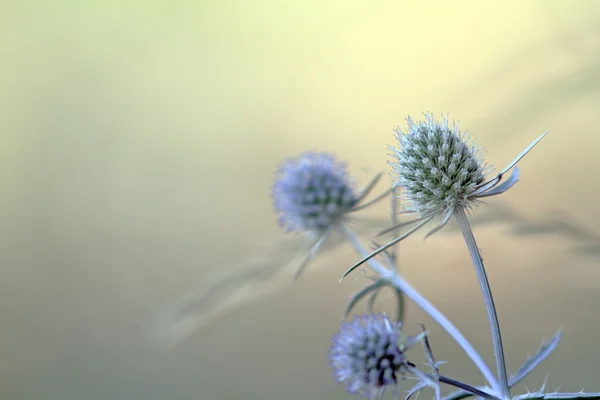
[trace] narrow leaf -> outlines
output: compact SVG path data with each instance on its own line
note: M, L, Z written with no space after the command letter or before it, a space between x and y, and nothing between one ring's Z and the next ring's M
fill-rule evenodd
M378 287L380 288L375 289L371 295L369 297L367 305L367 309L369 313L374 313L374 305L377 297L380 292L382 287Z
M397 301L397 321L399 322L403 322L404 314L404 310L405 306L404 301L404 295L401 290L400 290L396 288L395 293L396 291Z
M411 397L415 394L428 387L428 384L423 381L419 381L418 383L406 392L406 395L405 400L410 400Z
M454 208L450 208L446 213L443 220L440 225L439 225L435 228L425 235L424 240L428 238L430 236L442 229L449 221L451 217L453 214Z
M525 361L522 366L518 369L516 373L512 375L509 379L509 386L511 387L517 384L524 378L539 364L546 359L557 346L560 340L561 336L561 331L558 331L554 337L546 344L541 346L535 355Z
M515 396L513 400L568 400L572 399L585 400L600 400L600 392L588 393L581 391L582 392L566 393L555 392L553 393L540 393L538 392Z
M345 310L344 319L347 318L350 313L359 301L372 291L381 288L385 282L379 280L369 285L368 285L353 295L350 300Z
M329 237L331 233L330 231L325 232L311 248L308 255L299 267L295 275L294 280L295 281L298 279L305 269L309 264L316 256L323 247Z
M377 255L388 248L398 243L409 236L431 220L431 216L430 218L423 221L414 227L403 235L391 241L385 245L379 248L355 264L351 267L345 272L340 280L340 282L349 274L364 263Z
M443 398L443 400L460 400L473 396L473 394L472 393L462 389L460 389L451 393ZM480 389L484 391L487 389L483 387L478 387L478 389Z
M509 387L512 387L516 385L524 378L540 363L547 358L556 347L560 340L561 336L561 330L550 340L550 342L544 345L537 351L535 355L527 359L521 367L509 379ZM444 400L461 400L473 396L473 394L465 390L458 390L451 393L444 398ZM490 388L483 388L477 388L486 391Z
M422 338L421 340L423 349L428 361L437 380L439 381L439 371L429 343L424 324L421 324L422 334Z
M375 237L379 237L388 233L396 230L405 226L407 226L413 224L413 223L421 221L430 217L435 213L430 213L421 217L407 221L399 223L378 233Z
M526 148L509 164L500 172L500 175L503 175L509 170L517 163L540 141L544 138L549 131L549 130L540 135L536 140L535 140Z
M365 203L356 206L348 211L348 213L352 212L352 213L369 207L384 199L385 198L393 192L390 188L373 199Z
M359 203L366 198L379 181L383 175L383 172L378 172L365 188L359 195L357 199L357 203Z
M490 189L486 191L485 189L478 192L481 194L476 194L477 198L489 197L503 193L509 189L517 183L519 179L520 175L520 170L518 166L513 169L512 173L507 180Z

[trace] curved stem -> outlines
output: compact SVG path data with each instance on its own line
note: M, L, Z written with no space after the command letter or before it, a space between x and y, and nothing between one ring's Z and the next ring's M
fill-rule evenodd
M462 389L475 395L488 400L501 400L496 397L483 391L471 386L444 376L440 375L438 380L441 382L457 388Z
M494 391L500 391L500 385L492 372L472 345L452 323L452 322L404 279L394 271L390 271L374 259L369 259L368 264L373 270L373 271L389 281L391 285L400 290L446 331L468 355L481 372ZM369 253L362 246L354 233L344 226L343 232L360 256L364 257Z
M475 268L481 289L484 301L486 307L494 345L494 350L498 372L498 379L500 383L501 392L504 399L510 399L510 393L502 340L497 314L491 290L480 252L463 208L459 207L455 211L455 215L466 243Z

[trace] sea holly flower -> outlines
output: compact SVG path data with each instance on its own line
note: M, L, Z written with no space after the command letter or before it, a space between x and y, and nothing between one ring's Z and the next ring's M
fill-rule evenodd
M425 113L425 121L415 122L411 117L407 117L408 129L405 133L399 127L395 131L399 147L389 146L393 159L390 163L396 179L394 187L402 190L401 200L405 203L403 213L418 215L418 218L399 224L380 233L380 235L410 224L418 222L416 226L388 243L380 247L355 265L350 270L406 238L426 224L437 218L441 218L442 222L425 236L429 236L443 228L453 216L469 212L484 198L501 194L508 190L519 180L520 169L515 166L548 132L541 135L526 148L510 163L494 177L488 178L493 169L483 161L483 149L469 140L468 132L460 133L457 121L450 126L447 117L442 116L442 120L438 121L429 113ZM512 169L511 175L506 180L502 181L506 174Z
M541 135L515 158L508 166L489 180L488 177L492 168L484 163L481 148L470 142L468 135L460 132L456 121L450 128L447 117L442 116L442 121L437 121L431 114L425 113L425 121L415 122L412 118L408 118L408 131L404 132L398 128L395 133L400 147L390 147L394 160L391 164L397 177L396 187L402 188L404 201L408 204L405 212L420 215L417 219L395 226L381 233L396 229L400 226L417 222L416 226L365 257L345 272L345 276L360 265L386 249L398 243L435 218L442 218L441 224L428 233L426 237L436 232L445 226L452 216L456 218L464 237L475 268L488 314L493 340L501 392L501 397L505 400L511 396L499 324L494 302L480 252L467 219L467 213L483 198L501 194L518 182L519 169L514 165L531 150L548 132ZM501 182L505 174L513 168L513 172L506 181Z
M369 202L363 202L381 177L381 173L376 175L363 191L357 191L353 180L347 171L346 164L340 161L332 153L308 151L284 161L277 170L272 192L273 204L278 217L279 224L289 232L308 233L313 243L308 256L299 268L295 278L298 278L308 264L322 248L333 232L337 231L349 221L349 214L358 210L365 208L388 195L390 191L386 192Z
M456 387L487 400L500 400L487 392L439 374L438 367L443 363L435 361L424 328L418 336L405 336L402 331L402 323L390 321L385 313L357 315L350 323L344 323L333 339L329 354L330 363L337 381L344 384L349 393L362 395L370 399L381 399L387 390L391 390L397 399L399 394L398 385L402 379L415 379L419 382L409 392L407 397L427 387L433 388L436 394L436 399L441 400L440 383ZM406 352L415 344L421 342L432 373L422 371L406 357Z
M329 355L330 363L337 381L345 384L346 388L350 393L361 394L371 399L380 397L387 389L392 389L396 393L399 380L403 379L410 370L412 364L408 362L405 356L405 351L419 339L403 336L401 330L401 322L391 322L385 314L367 314L355 317L353 321L343 324L339 332L334 336Z
M339 224L342 216L353 208L358 200L358 195L346 168L346 164L337 160L333 154L327 153L305 152L298 157L286 160L277 171L277 175L273 188L273 198L275 209L279 216L279 223L289 231L323 231L334 225Z

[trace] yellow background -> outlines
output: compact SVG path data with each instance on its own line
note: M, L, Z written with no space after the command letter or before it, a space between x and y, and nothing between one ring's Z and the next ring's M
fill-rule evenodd
M358 258L346 247L326 254L310 266L302 280L292 286L289 276L249 289L231 309L169 353L159 353L147 338L159 309L185 292L206 286L212 276L240 273L246 261L271 253L285 235L276 224L269 195L275 167L281 160L306 149L336 151L363 185L378 170L388 170L388 145L393 143L393 129L409 115L419 118L422 112L449 113L487 149L487 161L500 169L545 129L553 130L521 163L522 181L500 200L538 222L557 213L590 228L598 226L598 102L600 98L600 3L593 1L313 1L3 1L0 5L0 398L8 400L53 399L343 399L349 397L334 381L325 356L348 296L365 281L336 283L341 272ZM516 237L500 224L475 229L496 297L511 372L560 327L566 328L560 348L525 383L536 389L550 372L549 388L600 390L597 378L600 281L596 258L569 250L579 241L551 233ZM447 233L422 241L418 234L406 242L400 262L403 273L453 319L493 366L492 350L483 304L465 246L459 235ZM407 327L426 322L437 359L448 360L447 375L476 384L484 382L458 348L414 306L407 305ZM382 297L379 308L393 311L392 297ZM384 218L385 206L372 212ZM298 239L297 257L302 255L302 240ZM390 185L387 175L378 192Z

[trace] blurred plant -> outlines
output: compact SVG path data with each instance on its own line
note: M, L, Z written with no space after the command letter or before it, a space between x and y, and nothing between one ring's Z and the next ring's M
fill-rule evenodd
M267 295L289 283L287 279L276 279L288 265L296 263L297 255L301 254L302 260L296 270L294 280L298 279L309 264L320 253L336 249L346 242L345 231L351 228L356 235L372 234L372 229L388 222L388 218L357 218L355 212L369 207L389 197L392 202L392 221L396 220L396 200L390 188L367 202L367 198L381 178L382 173L377 173L363 189L356 191L354 181L346 170L346 166L330 153L310 151L284 161L277 170L272 192L273 203L280 226L304 239L300 244L296 238L281 240L260 251L257 257L244 259L238 266L230 265L222 266L218 269L226 271L211 282L205 282L201 287L175 299L161 309L158 317L151 325L148 335L152 344L166 352L201 329L208 326L219 316L260 297ZM402 318L404 301L401 292L396 289L398 318ZM308 252L304 244L305 239L309 244Z
M362 203L383 175L378 173L371 181L364 190L359 193L355 191L353 181L347 172L345 164L337 160L333 154L320 152L306 152L298 157L288 159L278 169L272 192L273 201L276 212L279 216L279 224L289 232L306 233L313 243L305 260L300 266L296 274L296 280L309 263L315 257L335 231L342 232L349 220L349 214L368 207L389 195L389 190L369 202Z

